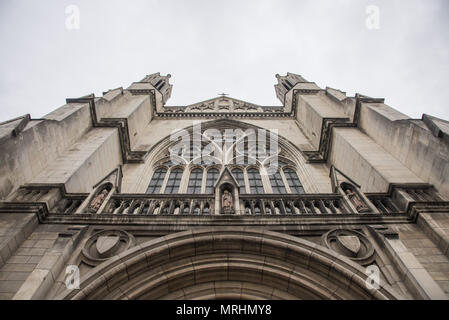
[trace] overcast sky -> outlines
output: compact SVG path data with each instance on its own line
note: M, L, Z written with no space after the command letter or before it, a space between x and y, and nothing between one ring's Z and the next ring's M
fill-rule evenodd
M374 97L384 97L387 104L414 118L420 118L423 112L449 120L449 0L358 1L242 0L192 0L124 1L0 0L0 121L30 113L33 118L39 118L65 103L65 98L95 93L98 97L105 90L122 86L126 88L131 82L140 80L147 74L158 72L172 75L171 82L174 86L172 96L166 105L185 105L211 98L224 91L233 97L262 105L280 105L274 92L275 74L296 73L324 88L328 86L340 89L351 95L357 92ZM79 8L80 20L79 29L68 29L66 7L73 4ZM367 7L375 5L379 10L379 29L372 29L375 16Z

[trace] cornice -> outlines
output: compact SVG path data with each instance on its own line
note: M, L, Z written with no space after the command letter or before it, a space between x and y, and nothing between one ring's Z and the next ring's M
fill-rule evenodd
M387 224L408 223L412 222L409 216L401 213L385 215L386 214L341 214L337 215L333 214L307 215L253 215L249 216L245 215L125 215L103 214L61 214L49 212L45 203L26 203L14 202L4 203L0 202L0 213L35 213L38 217L41 224L76 224L99 225L148 225L159 226L163 225L186 226L216 226L220 225L233 226L258 226L262 227L273 226L335 226L349 224L382 225Z
M245 118L292 118L291 113L279 112L262 112L264 113L256 112L249 113L241 112L231 112L227 113L213 112L209 112L205 113L199 112L175 113L171 112L165 112L161 113L157 113L156 118L162 119L165 118L212 118L216 119L218 118L222 119Z

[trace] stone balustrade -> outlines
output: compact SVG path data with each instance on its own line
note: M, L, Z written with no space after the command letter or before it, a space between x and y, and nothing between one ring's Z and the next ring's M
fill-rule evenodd
M297 195L293 196L267 195L259 197L252 195L242 195L240 199L243 204L244 210L244 214L249 215L296 215L333 214L338 214L351 213L349 207L344 204L344 201L342 196L330 194L332 195Z
M112 193L98 211L94 213L90 213L82 209L87 206L84 202L89 201L89 194L67 194L56 187L38 188L34 186L20 188L9 201L17 203L45 203L48 207L50 213L69 215L75 214L145 216L146 215L208 215L219 214L215 208L219 203L213 194L122 194ZM239 195L239 208L235 212L241 215L322 215L363 214L367 213L378 214L396 214L405 212L409 203L436 202L444 201L434 189L430 187L419 186L407 188L401 187L393 188L389 194L366 194L364 200L369 209L359 213L347 196L340 194L243 194Z
M182 197L170 195L140 195L138 196L114 195L109 201L102 213L103 214L139 215L207 215L213 213L214 201L214 196L209 196L193 197L190 195L182 195Z

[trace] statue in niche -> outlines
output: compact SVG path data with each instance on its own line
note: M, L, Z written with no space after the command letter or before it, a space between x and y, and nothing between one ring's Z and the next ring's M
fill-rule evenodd
M94 197L91 201L88 207L88 211L96 213L101 206L108 194L108 190L106 189L104 189Z
M222 209L223 213L232 213L233 211L233 201L232 194L227 190L226 189L223 193L222 198Z
M365 204L358 194L348 186L344 186L343 189L348 198L353 204L358 212L365 212L369 211L369 209Z

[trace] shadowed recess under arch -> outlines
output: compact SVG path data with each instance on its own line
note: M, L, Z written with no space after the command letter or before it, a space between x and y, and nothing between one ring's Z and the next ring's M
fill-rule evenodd
M175 233L146 242L128 250L91 270L81 280L80 289L67 290L60 295L58 299L300 299L397 299L402 298L386 286L382 286L378 289L368 289L365 283L367 277L363 268L344 257L323 247L302 239L280 233L257 229L217 227L186 231Z

